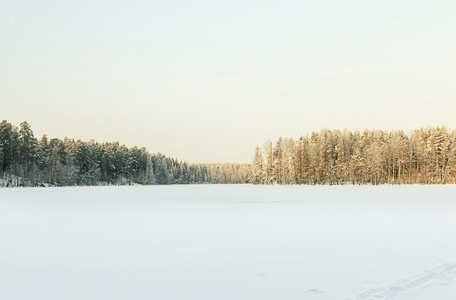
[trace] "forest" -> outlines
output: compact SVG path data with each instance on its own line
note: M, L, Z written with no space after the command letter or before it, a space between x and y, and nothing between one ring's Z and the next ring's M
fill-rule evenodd
M55 138L49 139L45 134L39 139L35 138L31 126L26 122L22 122L18 128L4 119L0 124L0 186L6 187L21 186L63 186L86 185L126 185L139 184L144 185L161 184L240 183L247 182L250 167L246 164L218 163L211 164L197 163L190 164L158 153L150 153L144 148L133 147L129 148L117 142L99 143L92 140L88 142L66 138L62 139Z
M408 134L403 131L366 130L362 132L356 131L323 129L319 132L314 132L309 136L302 136L296 140L281 137L274 143L269 140L262 147L257 147L253 159L250 181L255 184L301 184L312 185L369 184L373 185L386 184L456 184L456 131L441 127L420 128Z
M235 183L274 184L334 185L349 184L456 184L456 131L441 127L431 127L418 129L408 134L403 131L366 130L362 131L336 130L324 129L296 139L280 137L274 144L270 139L261 147L256 147L252 164L220 163L189 163L168 157L160 153L149 153L145 148L127 147L117 142L99 143L92 140L88 142L66 138L62 139L55 138L49 139L45 134L39 139L35 138L31 126L26 122L22 122L18 128L5 120L0 123L0 186L63 186L86 185L126 185L139 184L143 185L190 184L231 184Z

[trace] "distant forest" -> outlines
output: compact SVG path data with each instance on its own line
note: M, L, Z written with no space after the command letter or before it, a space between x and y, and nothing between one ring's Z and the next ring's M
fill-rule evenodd
M39 139L35 138L30 126L27 122L22 122L18 128L5 120L0 123L0 186L63 186L86 185L127 185L180 184L231 183L330 185L353 184L456 184L456 130L451 131L444 127L423 128L408 134L402 131L367 130L363 131L333 130L323 129L308 136L302 136L297 140L281 137L275 142L268 140L263 147L257 147L252 164L217 163L211 164L182 162L159 153L149 153L145 148L127 147L116 142L99 143L92 140L88 142L66 138L62 140L55 138L49 139L45 134Z
M85 185L117 185L140 184L146 185L159 184L232 183L247 183L250 165L244 164L219 163L215 164L191 164L167 157L159 153L150 153L144 148L133 147L129 148L116 142L106 143L99 143L92 140L88 142L66 138L62 140L55 138L49 139L45 134L39 139L35 138L30 125L26 122L21 123L19 128L4 120L0 124L0 186L62 186Z
M351 184L456 184L456 131L451 131L444 127L417 129L409 134L399 131L366 130L362 132L333 130L324 129L319 132L314 132L309 136L301 137L297 140L286 138L279 138L274 144L269 139L262 148L257 147L251 169L250 181L255 184L323 184L328 185Z

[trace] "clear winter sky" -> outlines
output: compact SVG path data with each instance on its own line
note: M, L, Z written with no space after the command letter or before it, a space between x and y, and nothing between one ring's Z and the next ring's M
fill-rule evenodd
M129 146L144 146L151 152L157 152L191 162L250 162L257 145L262 145L267 138L275 139L281 136L297 138L322 128L337 129L412 129L429 125L444 125L456 130L456 0L374 0L331 0L309 1L302 0L158 1L79 0L73 1L0 0L0 119L6 119L16 125L25 120L30 123L37 137L45 133L50 137L103 141L119 141Z

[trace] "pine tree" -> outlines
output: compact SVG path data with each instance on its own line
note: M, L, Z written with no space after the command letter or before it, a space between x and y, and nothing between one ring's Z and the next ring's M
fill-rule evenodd
M260 147L256 147L252 168L252 183L255 184L259 184L263 183L264 179L263 161L263 157L262 152Z

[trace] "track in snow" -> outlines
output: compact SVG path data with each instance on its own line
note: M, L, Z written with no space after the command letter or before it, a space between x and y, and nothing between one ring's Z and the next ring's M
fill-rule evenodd
M456 261L445 263L432 268L427 269L417 274L391 283L386 285L370 289L358 295L356 299L359 300L364 300L395 299L397 296L400 299L408 298L408 296L413 296L415 292L432 286L450 284L456 276Z

